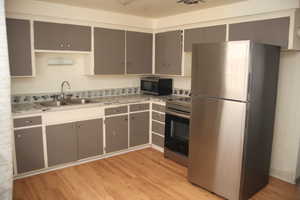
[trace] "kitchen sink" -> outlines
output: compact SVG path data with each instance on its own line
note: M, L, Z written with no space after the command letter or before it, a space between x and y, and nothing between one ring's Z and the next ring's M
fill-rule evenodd
M40 105L47 107L58 107L70 105L79 105L83 104L94 103L94 101L87 99L69 99L65 101L55 101L41 102Z

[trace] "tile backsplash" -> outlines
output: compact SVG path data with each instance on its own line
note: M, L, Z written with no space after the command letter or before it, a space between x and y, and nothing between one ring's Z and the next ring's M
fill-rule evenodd
M66 91L65 94L70 96L72 98L92 98L109 97L127 95L135 95L140 94L140 88L138 87L131 87L127 88L118 88L108 89L94 90L78 91L74 91L70 92ZM25 94L13 95L11 100L13 104L26 103L30 103L47 101L51 101L55 98L61 94L57 92L58 93L43 93L29 94ZM175 88L173 90L173 95L180 96L188 96L191 94L190 90Z
M174 88L173 91L173 95L180 96L191 96L191 90L185 89Z
M140 94L140 90L139 87L131 87L129 88L120 88L108 89L94 90L78 91L74 91L70 92L66 91L64 95L69 96L72 98L93 98L108 97L126 95L131 95ZM59 91L56 93L45 93L27 94L13 95L11 100L13 104L24 103L29 103L46 101L50 101L60 95Z

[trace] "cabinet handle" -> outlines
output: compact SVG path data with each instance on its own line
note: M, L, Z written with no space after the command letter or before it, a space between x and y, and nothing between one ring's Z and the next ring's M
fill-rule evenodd
M29 120L25 121L25 123L33 123L33 121L32 120Z
M130 118L133 120L136 118L132 117Z
M64 47L64 46L61 42L60 47Z
M125 121L128 121L128 118L125 118Z
M68 43L67 46L68 48L71 47L71 44Z

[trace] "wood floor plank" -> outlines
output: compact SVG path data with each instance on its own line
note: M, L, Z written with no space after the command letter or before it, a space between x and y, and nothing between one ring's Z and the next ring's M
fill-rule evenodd
M97 161L46 173L14 181L14 200L128 200L210 200L221 200L223 199L199 187L195 186L187 181L187 169L170 160L164 158L163 154L153 149L149 148ZM300 200L300 189L293 185L286 183L274 178L271 178L270 184L260 192L254 196L251 200Z

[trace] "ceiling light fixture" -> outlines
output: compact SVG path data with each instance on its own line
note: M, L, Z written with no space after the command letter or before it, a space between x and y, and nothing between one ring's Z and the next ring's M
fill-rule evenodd
M203 0L177 0L177 3L182 3L190 5L193 4L198 4L199 2L204 3L206 2Z

